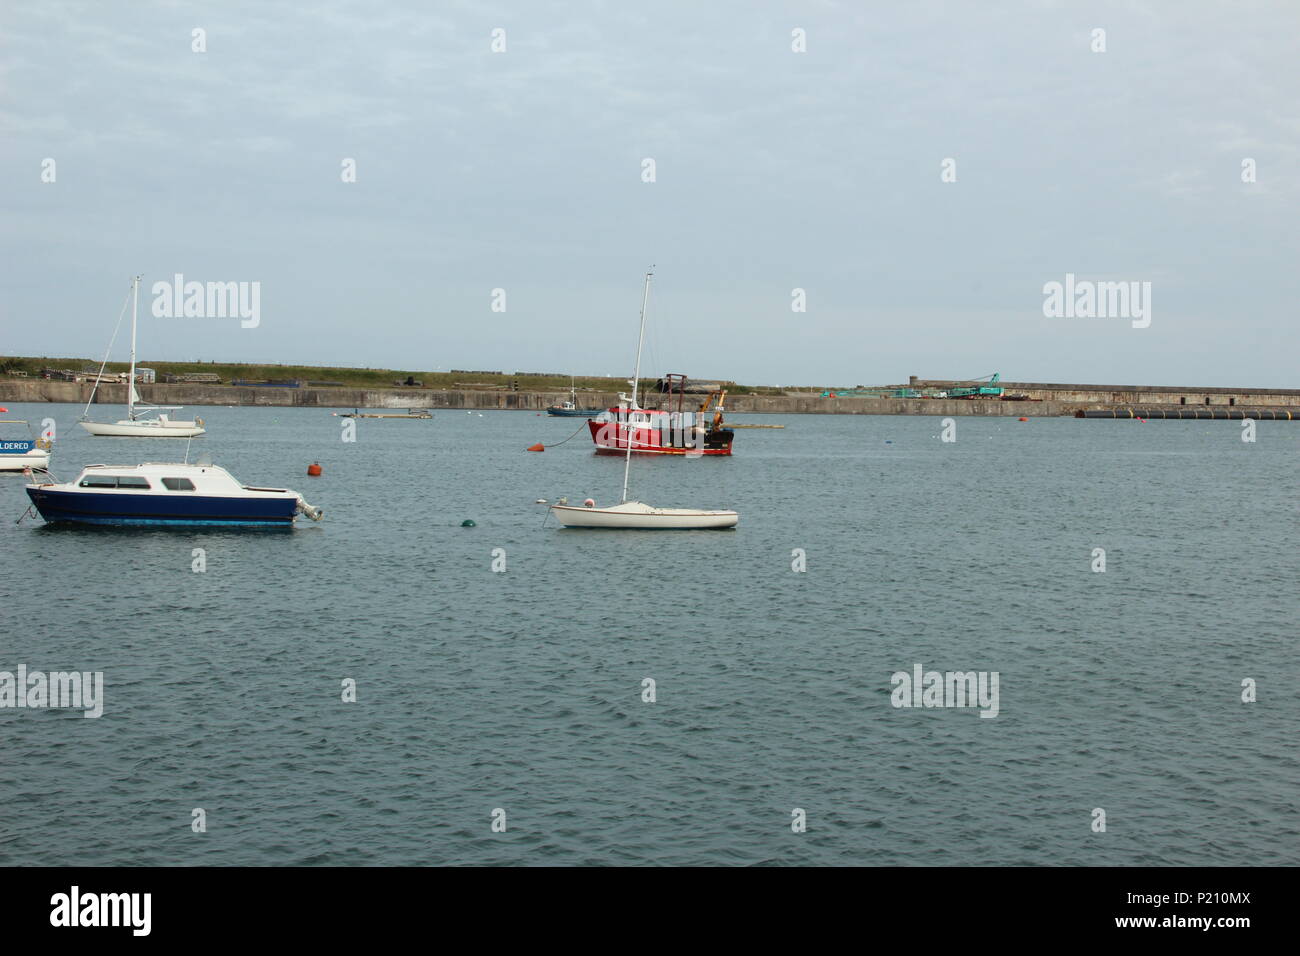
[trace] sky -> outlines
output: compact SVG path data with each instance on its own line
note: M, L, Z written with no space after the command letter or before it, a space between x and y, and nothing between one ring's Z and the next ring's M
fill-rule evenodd
M654 267L643 375L671 372L756 384L852 385L991 375L1010 381L1296 387L1300 288L1300 3L1120 2L546 2L6 2L0 6L0 354L102 357L133 274L141 274L140 360L214 361L629 375L645 271ZM153 283L258 283L257 324L220 316L157 317ZM1045 315L1047 285L1136 282L1146 314Z

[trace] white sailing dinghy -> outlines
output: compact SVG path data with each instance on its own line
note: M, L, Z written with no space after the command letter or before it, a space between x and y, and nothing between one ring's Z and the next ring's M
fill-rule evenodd
M640 502L632 501L607 508L583 507L568 505L552 505L551 509L563 525L567 527L676 530L685 529L719 529L735 527L738 522L738 512L729 510L704 510L669 508L657 508Z
M130 369L128 377L128 417L111 424L91 421L86 416L93 401L108 358L107 353L79 425L91 435L105 437L145 437L190 438L205 434L201 418L189 421L173 420L163 412L177 410L181 406L161 406L142 403L135 387L136 357L136 337L138 306L138 290L141 276L134 276L132 282L132 310ZM109 352L113 346L110 340Z
M738 523L738 512L730 510L708 510L677 508L658 508L639 501L628 501L628 487L632 446L629 441L626 453L622 496L618 505L598 509L590 498L583 506L556 504L549 506L549 511L555 514L560 523L568 527L658 530L732 528ZM640 328L630 408L638 408L637 394L649 291L653 271L646 274L640 321Z

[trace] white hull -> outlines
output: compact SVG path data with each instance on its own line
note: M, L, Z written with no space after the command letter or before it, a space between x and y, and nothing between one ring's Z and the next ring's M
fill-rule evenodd
M48 451L34 451L23 454L0 454L0 472L19 472L27 468L35 470L48 470L50 455Z
M193 421L123 420L115 423L102 423L87 421L80 422L81 427L94 436L109 437L191 438L205 434L205 429Z
M550 509L561 523L567 527L659 530L694 529L717 529L734 527L739 519L736 511L657 508L638 502L628 502L615 506L601 509L566 505L553 505Z

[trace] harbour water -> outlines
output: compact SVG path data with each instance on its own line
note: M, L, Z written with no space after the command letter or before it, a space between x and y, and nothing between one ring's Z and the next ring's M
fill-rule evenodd
M356 442L341 441L345 421L317 408L202 408L210 435L192 444L247 483L296 487L326 515L291 532L66 529L10 520L0 525L1 669L103 671L103 717L85 720L77 710L0 708L0 865L761 864L1300 865L1297 669L1296 424L1260 422L1255 443L1241 442L1242 423L961 418L949 443L937 417L751 416L787 428L738 431L733 458L634 460L633 493L656 505L737 508L736 531L655 533L559 530L535 498L617 500L624 462L594 455L584 422L521 412L436 412L432 421L355 420ZM74 405L14 405L10 417L58 420L54 473L67 481L86 463L180 458L185 442L90 438L76 428ZM999 710L893 707L891 674L923 670L998 672ZM27 505L21 477L0 477L0 503L15 520ZM1243 703L1243 680L1256 682L1257 702ZM794 810L805 811L807 832L791 830ZM355 680L356 702L343 702L343 681Z

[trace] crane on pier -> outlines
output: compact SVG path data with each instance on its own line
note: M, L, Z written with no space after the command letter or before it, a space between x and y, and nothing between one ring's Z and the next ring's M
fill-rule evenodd
M1003 389L997 384L1000 380L1000 373L993 374L974 378L960 385L947 389L947 398L961 398L998 397L1002 395Z

